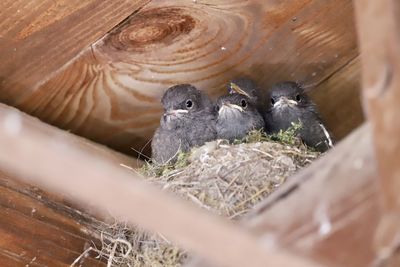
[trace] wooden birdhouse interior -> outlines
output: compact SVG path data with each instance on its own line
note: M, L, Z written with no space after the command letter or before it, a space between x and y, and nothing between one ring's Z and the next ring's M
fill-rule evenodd
M388 267L400 267L400 121L397 115L400 111L400 6L397 0L368 1L364 0L305 0L291 1L269 0L116 0L112 1L90 0L3 0L0 4L0 200L0 266L127 266L101 256L94 250L105 244L95 226L111 217L159 234L189 253L190 257L182 266L209 266ZM238 77L247 77L255 81L264 95L279 81L294 81L301 85L315 104L326 126L337 141L334 147L294 174L241 218L240 223L215 214L182 199L145 181L138 170L151 158L151 141L163 113L161 98L168 88L177 84L192 84L215 100L226 93L227 82ZM174 266L160 262L156 266Z

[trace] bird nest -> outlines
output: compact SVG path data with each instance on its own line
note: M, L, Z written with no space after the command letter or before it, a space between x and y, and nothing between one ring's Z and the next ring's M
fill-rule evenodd
M226 141L220 140L208 143L201 147L193 149L190 153L180 154L175 165L163 166L146 165L142 171L146 176L147 181L163 189L186 199L209 211L233 220L238 220L262 200L284 183L286 179L318 157L320 153L314 152L297 142L293 135L295 128L272 137L268 137L257 131L251 133L243 140L230 144ZM138 228L133 228L121 223L110 224L104 224L99 227L102 241L102 247L99 251L101 256L106 258L110 266L181 266L187 257L187 253L170 242L160 234L148 233Z

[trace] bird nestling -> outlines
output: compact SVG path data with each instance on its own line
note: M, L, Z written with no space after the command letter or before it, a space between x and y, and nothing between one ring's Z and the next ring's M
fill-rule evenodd
M291 123L301 123L301 127L298 131L298 134L301 139L307 146L312 147L319 151L323 152L332 147L334 142L332 136L324 125L315 105L304 91L300 85L294 82L287 81L276 84L270 90L267 97L267 109L265 114L266 130L269 133L276 133L282 130L286 130L293 125Z
M253 103L256 107L258 111L262 114L264 113L264 105L262 101L263 99L261 95L261 91L260 89L255 82L256 81L250 80L252 79L241 77L243 78L232 79L234 80L229 81L229 82L227 86L228 92L230 94L241 94L249 98L249 101Z
M161 164L174 163L180 151L185 152L189 151L193 146L201 146L206 142L211 141L216 139L216 120L217 116L214 105L208 96L193 86L188 84L182 84L169 87L164 94L161 101L164 108L164 113L161 118L159 127L154 134L151 145L152 149L152 158L154 163Z
M217 135L218 139L225 139L232 141L243 138L252 130L264 129L264 121L261 115L256 108L255 104L247 96L236 93L231 94L220 97L217 101L217 106L218 116L216 125Z

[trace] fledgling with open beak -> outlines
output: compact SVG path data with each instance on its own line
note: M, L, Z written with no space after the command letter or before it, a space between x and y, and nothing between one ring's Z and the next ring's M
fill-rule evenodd
M180 150L185 153L195 146L201 146L206 142L211 141L216 139L216 113L214 105L207 95L193 86L188 84L181 84L169 87L164 94L161 101L164 108L164 113L160 121L160 125L153 137L151 146L152 148L152 156L153 162L160 164L175 163Z
M237 139L242 139L252 130L259 130L264 128L264 121L261 115L256 108L255 104L245 95L235 93L220 97L217 101L217 105L218 115L216 127L217 131L217 137L220 139L226 139L232 142Z
M260 89L256 83L256 82L251 79L242 77L243 78L232 79L234 80L229 81L227 87L229 95L230 94L241 94L249 98L249 101L253 103L253 104L262 115L264 112L264 107L263 100Z
M307 146L312 147L319 151L323 152L332 147L334 142L332 136L324 125L315 105L304 91L302 87L295 82L282 82L274 85L269 92L267 98L267 110L265 114L266 130L269 133L276 133L282 130L286 130L293 125L291 123L301 123L301 127L298 131L298 134L301 139Z

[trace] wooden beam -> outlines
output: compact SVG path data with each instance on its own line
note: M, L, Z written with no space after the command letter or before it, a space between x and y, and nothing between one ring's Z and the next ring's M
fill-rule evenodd
M298 80L308 85L323 82L330 76L333 84L340 79L331 76L357 56L357 50L353 19L353 8L351 0L320 1L316 0L287 1L263 0L248 1L240 0L232 1L228 0L222 1L203 0L199 1L174 0L169 1L153 1L119 25L91 47L87 47L77 58L69 62L65 68L34 91L28 91L22 96L10 87L7 93L10 97L8 103L51 124L55 125L127 153L134 153L133 149L149 153L149 142L158 124L162 109L159 100L165 89L174 83L192 83L215 98L225 92L224 83L237 75L250 75L266 89L273 83L282 80ZM330 99L345 90L342 95L357 95L358 89L351 79L346 86L331 87L328 91L323 85L315 87L316 100ZM327 118L334 130L337 126L340 138L355 127L350 117L345 116L340 120ZM333 117L331 110L325 113Z
M357 8L357 20L358 26L362 61L364 97L368 115L374 130L374 142L376 149L377 157L380 167L381 180L385 195L387 197L385 203L388 209L392 210L396 209L400 210L400 196L397 189L400 185L400 167L397 162L400 156L400 122L397 117L400 112L400 38L399 26L400 9L397 1L385 0L378 3L371 3L367 1L355 1Z
M49 79L62 67L69 61L80 53L82 49L87 47L97 40L128 16L147 3L150 0L118 0L114 1L88 0L83 1L75 0L43 0L39 1L21 0L2 0L0 4L0 60L0 100L7 103L14 103L33 93L37 87Z
M79 144L70 141L68 137L57 130L11 108L0 105L0 146L9 153L0 155L0 168L16 175L28 181L36 183L53 192L65 194L73 200L102 212L108 211L117 217L123 218L146 229L159 232L187 249L204 256L222 266L265 266L268 262L278 267L289 266L309 267L320 266L294 255L276 248L270 249L259 241L256 237L234 224L171 196L144 183L139 175L108 160L82 148Z
M400 122L399 118L400 108L400 6L397 0L385 0L377 2L359 0L355 0L357 25L361 53L363 81L363 91L364 101L368 117L373 127L375 151L379 167L379 179L381 186L381 196L386 212L377 231L376 242L376 248L379 253L384 254L398 250L400 246L400 196L399 192L400 184Z
M361 267L370 266L374 263L382 263L379 255L375 253L373 239L380 220L384 213L380 204L379 187L377 180L377 170L372 145L371 130L369 125L363 125L339 144L330 152L290 179L281 187L256 208L242 223L260 238L298 253L327 266L342 266ZM191 267L206 266L203 261L188 265Z
M60 198L41 192L38 188L16 181L12 178L0 172L0 233L2 237L0 241L0 266L68 266L78 258L86 248L94 244L100 246L99 237L95 226L100 224L97 219L64 203ZM95 258L97 255L90 253L80 262L92 266L105 266L106 264Z

